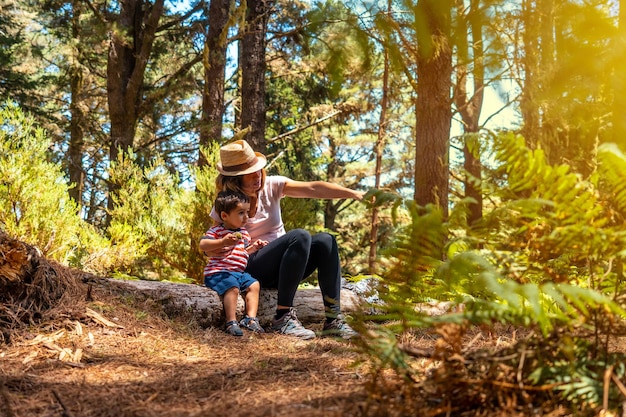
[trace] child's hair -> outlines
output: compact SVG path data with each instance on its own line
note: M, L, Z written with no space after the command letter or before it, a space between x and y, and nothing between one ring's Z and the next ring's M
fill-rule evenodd
M229 213L236 208L238 204L249 203L250 201L249 196L243 193L236 191L229 190L219 192L215 200L215 210L219 215L223 212Z

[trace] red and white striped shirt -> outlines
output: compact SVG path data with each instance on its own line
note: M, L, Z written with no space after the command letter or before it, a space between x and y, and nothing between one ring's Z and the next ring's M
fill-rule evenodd
M252 242L248 231L244 228L237 230L226 229L223 225L217 225L210 228L204 235L210 239L220 239L231 233L240 232L242 237L234 246L230 252L222 256L214 256L210 258L204 269L204 276L206 276L220 272L227 271L243 272L246 268L249 255L245 248Z

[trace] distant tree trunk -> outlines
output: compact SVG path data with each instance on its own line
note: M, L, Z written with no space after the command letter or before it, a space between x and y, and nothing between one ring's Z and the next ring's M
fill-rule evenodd
M591 70L583 61L577 62L572 53L571 37L587 39L583 29L577 27L570 22L571 14L567 2L552 0L524 0L522 4L521 17L523 28L523 52L521 59L523 79L520 83L522 94L520 105L523 123L522 132L530 149L541 148L549 165L568 164L572 169L586 178L596 170L597 143L603 131L601 124L606 110L597 108L598 101L606 102L601 95L608 76L608 65L605 71L600 64ZM606 56L604 43L595 45L591 38L585 52L587 61L596 62L598 58ZM611 48L612 53L620 54L616 48Z
M345 169L342 169L342 165L340 159L337 155L337 146L334 137L330 136L328 137L329 145L329 150L328 148L330 162L327 166L326 174L326 178L332 181L333 178L341 178L345 173ZM344 198L340 200L326 200L324 204L324 227L329 230L336 231L336 219L342 207L346 201Z
M208 28L204 48L204 89L199 141L200 146L205 146L214 141L221 144L224 109L224 93L226 60L227 38L229 13L233 4L233 0L211 0L209 9ZM208 163L201 153L198 162L198 166L203 166Z
M267 142L265 136L265 120L266 114L265 91L265 73L266 69L265 56L266 34L268 18L273 2L272 0L249 0L247 3L248 9L246 13L246 25L244 29L241 44L240 62L242 74L241 97L241 128L245 130L249 125L252 129L246 138L254 149L261 152L266 152Z
M382 171L382 158L385 145L388 100L389 90L389 53L386 44L383 51L383 80L380 115L379 120L377 140L375 146L375 179L374 188L377 189L380 187ZM370 274L375 274L376 262L378 238L378 230L379 224L377 207L373 207L372 211L370 235L370 245L368 259L368 268ZM387 11L389 17L391 14L392 1L388 0L387 5Z
M115 26L111 31L111 38L107 68L107 87L111 137L109 152L110 161L115 162L120 152L124 154L132 149L137 126L139 111L141 106L145 71L152 48L159 20L163 13L164 0L156 0L154 4L141 0L121 0L120 5L120 12ZM114 208L113 199L109 197L108 204L109 209ZM113 194L117 192L116 187L110 186L109 191Z
M618 31L616 35L615 47L613 48L616 68L613 72L614 82L613 80L614 99L612 108L613 116L612 118L614 131L613 136L613 141L621 147L622 151L626 151L626 74L622 71L617 69L617 66L623 64L623 58L626 51L626 4L620 0L618 5L619 11Z
M342 160L341 156L338 155L338 148L336 139L331 135L327 136L329 145L328 150L330 163L327 165L326 174L326 178L331 181L345 177L346 173L345 163ZM324 227L329 230L333 231L337 230L336 218L343 210L347 209L350 205L354 204L355 200L351 199L330 199L324 201Z
M450 98L452 64L451 47L449 40L452 0L422 0L416 5L417 13L428 23L427 34L418 35L417 75L418 79L416 106L416 127L415 184L414 199L419 205L434 204L440 207L446 218L448 212L449 170L448 166L449 140L451 121Z
M82 1L78 0L72 0L72 16L71 27L73 39L77 41L76 43L77 51L70 69L70 139L68 149L68 171L70 183L74 184L74 187L69 189L69 195L80 207L83 203L83 197L85 174L83 167L84 129L85 117L82 100L83 94L83 73L81 68L83 47L80 41L81 37L80 22L81 15Z
M471 20L472 58L469 57L469 49L468 38L470 34L466 18L478 12L480 0L471 0L469 12L465 13L465 3L461 0L457 0L458 32L456 37L458 41L458 62L456 70L457 79L455 91L455 97L456 105L461 116L465 135L463 151L466 176L464 183L465 191L465 197L474 199L476 203L469 205L470 211L468 221L470 225L482 218L483 200L481 185L481 178L480 143L475 134L479 132L479 122L484 96L484 55L482 35L482 21L474 16ZM468 97L467 84L468 66L472 62L472 73L473 89L471 97Z
M533 18L535 26L539 21L539 35L540 55L538 77L540 93L544 103L541 107L541 115L539 141L549 163L558 164L562 162L562 157L566 156L568 152L563 152L569 145L567 138L563 138L558 132L563 130L562 115L563 111L556 97L549 93L551 81L556 66L555 35L560 28L555 28L555 0L536 0L537 12ZM569 147L572 151L580 148L581 144L577 143ZM571 156L568 160L572 162Z
M538 60L538 36L535 32L536 22L536 10L533 6L534 1L528 0L522 0L522 21L524 26L523 37L524 52L522 59L522 63L524 74L524 83L520 103L520 107L523 123L521 133L525 137L527 145L532 149L536 148L539 142L538 136L539 128L539 110L536 104L536 97L538 89L538 78L537 74Z

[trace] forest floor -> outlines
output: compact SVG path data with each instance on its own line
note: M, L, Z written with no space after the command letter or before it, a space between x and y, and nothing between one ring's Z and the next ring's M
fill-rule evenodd
M169 318L153 303L119 297L115 294L96 290L91 294L93 301L75 300L56 310L55 315L39 325L11 333L9 343L0 343L0 416L64 416L68 417L175 416L334 416L357 415L366 396L360 366L353 366L358 356L350 344L328 338L317 338L309 342L274 334L246 334L242 338L231 336L216 328L202 329L180 317Z
M45 416L77 417L176 416L338 417L349 416L507 416L533 415L553 417L571 415L551 399L525 411L518 406L513 395L502 394L499 409L465 406L462 413L454 413L455 391L462 402L463 393L455 390L454 381L442 379L441 384L452 399L441 403L441 388L429 389L428 384L412 384L414 389L408 390L406 382L391 374L378 374L375 389L369 363L354 343L319 337L309 342L275 334L247 334L240 338L230 336L216 328L203 329L183 314L173 315L153 301L116 293L106 286L97 286L85 297L67 297L37 324L3 333L0 337L0 417ZM484 333L478 328L465 335L466 344L478 348L512 345L519 336L515 330L504 328L500 334ZM437 342L437 336L425 331L409 342L416 349L431 349ZM476 398L491 398L496 387L476 379ZM434 363L425 358L422 362L425 372ZM320 332L321 324L312 323L308 327Z

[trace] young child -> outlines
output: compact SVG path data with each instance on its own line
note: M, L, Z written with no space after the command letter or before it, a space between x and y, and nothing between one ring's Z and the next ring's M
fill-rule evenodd
M257 333L263 333L264 329L260 326L257 315L260 286L259 282L245 271L249 255L268 243L264 241L257 241L251 244L251 238L244 226L248 219L248 213L250 206L249 197L243 193L230 191L223 191L217 194L214 207L222 222L211 227L201 239L199 245L200 250L214 251L222 248L221 254L211 257L204 269L204 281L206 286L216 291L222 300L226 319L225 331L230 335L243 336L242 327ZM246 315L238 324L236 318L236 312L238 297L240 293L244 296Z

